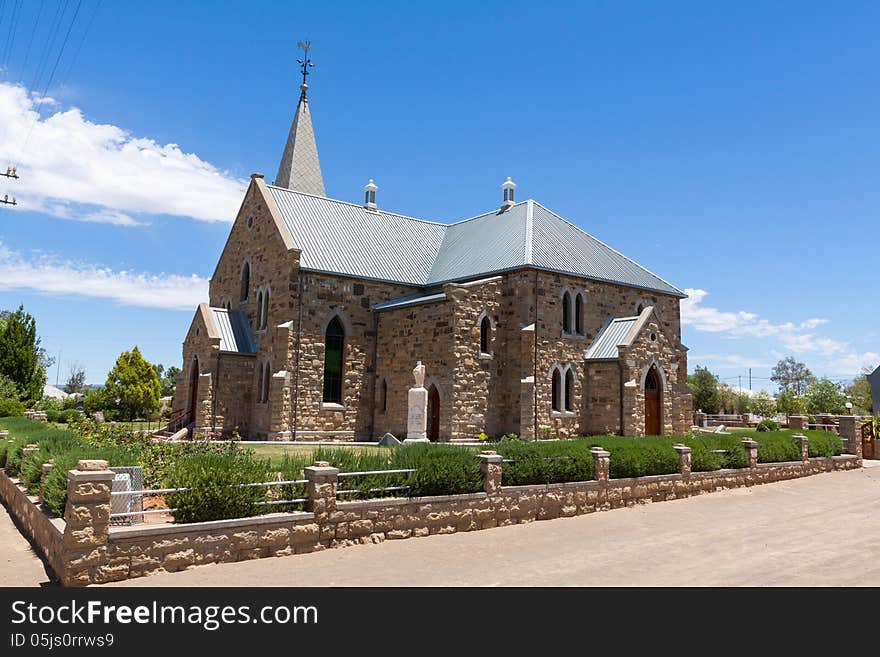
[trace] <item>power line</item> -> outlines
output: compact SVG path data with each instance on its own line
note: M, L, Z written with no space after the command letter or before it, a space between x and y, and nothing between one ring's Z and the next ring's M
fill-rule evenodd
M8 69L9 57L13 51L16 32L18 23L20 16L21 0L15 0L10 20L10 29L3 55L4 69Z
M67 80L68 80L71 74L87 36L91 28L100 7L102 0L97 0L95 7L84 30L77 48L73 56L69 67L64 75L61 79L62 83Z

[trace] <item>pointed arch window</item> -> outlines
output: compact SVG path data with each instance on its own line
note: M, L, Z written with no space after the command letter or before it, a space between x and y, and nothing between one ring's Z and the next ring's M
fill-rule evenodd
M583 335L583 313L584 299L582 294L578 293L575 297L574 319L575 329L575 333L579 335Z
M387 401L388 387L387 382L384 378L381 383L380 396L380 404L381 412L384 413L387 411Z
M267 361L264 373L263 392L263 402L267 403L269 399L269 392L271 372L271 365Z
M571 294L567 291L563 294L562 301L562 324L563 332L567 334L571 332Z
M480 349L481 353L488 354L490 353L490 342L491 322L488 316L482 318L480 325Z
M573 404L574 402L574 375L570 366L566 372L565 376L564 403L565 410L570 412L574 410Z
M240 301L247 301L248 299L250 282L250 268L249 263L245 262L242 269L241 278Z
M554 368L552 379L551 402L552 411L561 411L562 385L561 374L558 368Z
M263 292L259 290L257 299L258 311L257 329L263 329Z
M331 320L326 329L325 336L324 374L323 387L323 402L342 404L343 361L345 334L345 328L337 315Z
M258 394L257 399L258 403L262 403L264 395L263 389L264 375L264 367L261 362L259 367L258 388Z
M269 306L270 290L267 288L264 292L263 298L262 321L262 327L263 329L267 328L268 324L268 316Z

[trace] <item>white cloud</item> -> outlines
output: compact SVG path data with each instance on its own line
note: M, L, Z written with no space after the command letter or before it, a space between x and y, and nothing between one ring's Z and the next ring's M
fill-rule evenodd
M188 276L117 271L92 264L75 262L48 255L40 255L30 260L26 259L18 252L8 249L0 241L0 290L27 289L54 295L77 295L110 299L124 305L180 310L193 310L198 303L208 301L208 280L195 275Z
M21 86L0 82L0 142L10 149L5 154L17 162L20 179L10 185L22 209L47 212L61 218L134 226L142 224L128 214L166 214L208 221L233 221L247 183L219 170L193 153L186 153L176 144L160 144L151 139L132 135L120 126L92 123L76 108L62 109L54 98L36 98ZM39 116L38 111L48 112L44 119Z
M681 301L681 324L701 331L722 334L726 337L735 338L749 337L756 338L777 338L788 351L796 353L815 353L827 356L846 350L847 343L820 336L810 331L821 325L826 324L829 320L822 318L811 318L798 323L789 322L774 323L760 317L754 313L743 311L723 311L711 306L704 306L702 302L708 294L704 289L688 289L684 290L690 297Z
M744 368L755 368L768 369L776 363L765 359L727 353L725 354L709 353L711 354L688 354L688 360L689 364L696 365L710 362L717 367L727 367L740 370Z

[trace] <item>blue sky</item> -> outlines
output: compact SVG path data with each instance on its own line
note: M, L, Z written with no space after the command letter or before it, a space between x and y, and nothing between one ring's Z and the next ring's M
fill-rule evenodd
M0 178L0 194L15 194L20 206L0 206L0 309L23 305L36 317L45 348L60 358L62 382L72 361L85 365L88 382L101 383L119 352L138 344L150 361L179 365L181 340L216 263L251 171L274 177L298 96L295 43L307 37L313 41L310 102L328 196L359 202L367 178L377 180L380 207L444 222L469 217L498 205L503 178L513 176L519 199L534 198L692 295L683 306L683 340L690 348L690 365L704 364L734 384L752 368L755 388L770 387L769 369L781 356L794 355L818 374L851 378L865 365L880 364L880 344L870 263L876 262L880 117L880 6L876 3L532 2L442 3L209 3L4 0L0 28L0 165L18 164L19 181Z

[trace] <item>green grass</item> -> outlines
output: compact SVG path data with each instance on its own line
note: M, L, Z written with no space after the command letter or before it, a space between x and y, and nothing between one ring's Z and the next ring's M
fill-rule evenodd
M314 457L315 450L341 450L354 453L382 453L390 449L386 447L378 447L347 445L343 444L331 446L297 445L278 445L269 442L258 444L250 443L241 447L253 450L256 456L269 459L274 467L280 467L284 462L286 457L292 459L306 459L309 465L316 460L327 460Z

